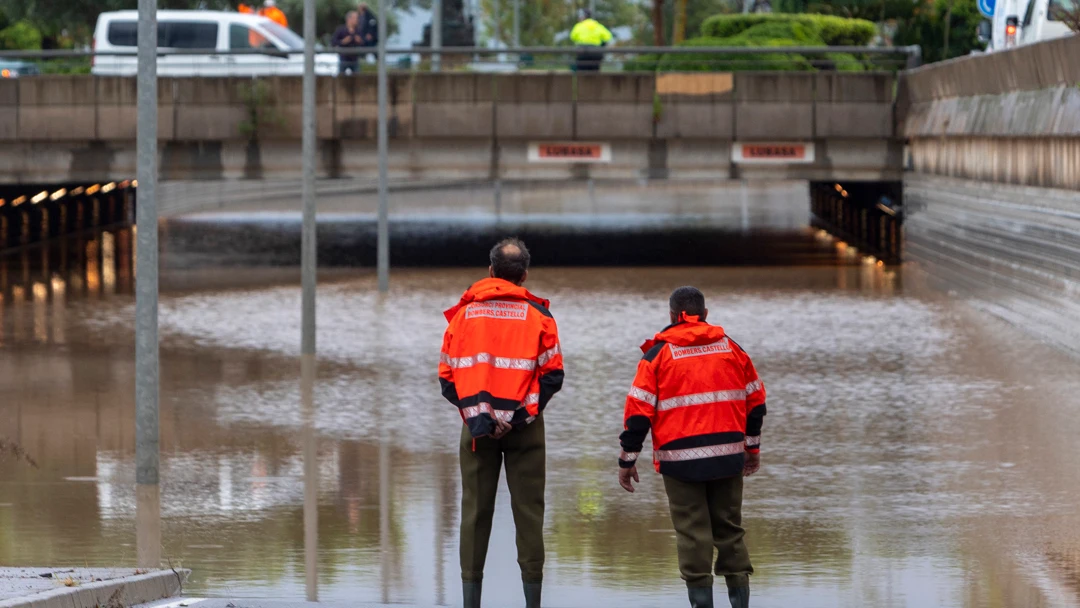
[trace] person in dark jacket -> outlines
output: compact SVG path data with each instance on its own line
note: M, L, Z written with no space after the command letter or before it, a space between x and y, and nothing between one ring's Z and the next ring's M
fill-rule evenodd
M335 48L357 48L365 46L362 28L360 26L360 14L354 10L346 14L346 23L335 31L331 45ZM359 56L350 54L340 54L340 71L344 74L358 73L359 69Z
M358 7L360 33L363 41L362 46L369 47L375 47L378 43L378 20L375 14L366 3L361 3Z

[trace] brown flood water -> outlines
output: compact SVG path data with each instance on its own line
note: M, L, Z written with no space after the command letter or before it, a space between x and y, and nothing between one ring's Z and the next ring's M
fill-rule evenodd
M639 492L630 496L617 487L615 462L623 401L638 358L638 344L665 323L666 296L673 287L691 282L707 292L711 315L752 354L770 393L761 473L747 483L745 511L749 542L757 572L752 581L756 606L1055 607L1080 603L1080 364L925 284L917 270L858 265L803 268L537 268L528 286L551 301L566 351L567 385L546 413L549 445L546 606L685 606L661 480L646 470ZM298 354L300 297L295 270L178 272L162 281L162 497L164 556L194 571L189 594L304 598L303 476ZM456 448L460 419L439 393L435 374L445 309L483 269L395 271L391 296L379 298L372 275L359 269L325 276L319 292L318 450L320 599L447 605L460 604L457 557L458 482ZM6 260L0 269L0 435L21 445L38 464L0 460L0 565L119 565L135 563L133 336L129 235L123 232L72 245L80 255ZM497 605L517 605L520 591L506 487L500 497L484 592Z

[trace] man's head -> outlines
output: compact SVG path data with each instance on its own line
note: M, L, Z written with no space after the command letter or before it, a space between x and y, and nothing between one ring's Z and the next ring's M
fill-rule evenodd
M490 277L502 279L520 285L526 281L531 258L528 250L523 242L516 238L507 238L496 244L492 249L489 256L490 262L489 273Z
M592 19L592 11L588 9L582 9L581 13L582 17L582 20Z
M274 0L265 0L264 5L264 7L268 8L272 8L276 6L276 1Z
M353 28L357 26L359 22L359 13L356 11L351 11L346 14L346 25L351 28Z
M669 299L670 314L671 322L674 323L678 322L683 312L689 316L698 316L700 321L705 321L708 314L708 310L705 306L705 299L703 293L695 287L689 286L685 286L677 289L672 293Z
M370 8L368 4L366 3L360 3L358 6L358 12L361 13L366 13L370 12Z

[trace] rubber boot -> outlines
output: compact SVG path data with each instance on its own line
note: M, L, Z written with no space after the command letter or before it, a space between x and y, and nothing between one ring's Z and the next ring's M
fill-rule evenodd
M710 585L706 587L688 587L688 592L691 608L713 608L713 589Z
M749 608L750 589L749 586L728 587L728 595L732 608Z
M481 608L481 598L482 582L463 582L463 608Z
M526 608L541 608L541 599L542 583L523 583L526 606Z

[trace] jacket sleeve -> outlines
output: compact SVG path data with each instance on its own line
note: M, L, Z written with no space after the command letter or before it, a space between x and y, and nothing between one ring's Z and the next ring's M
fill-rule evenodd
M763 419L766 414L766 390L756 371L751 359L745 355L744 376L747 382L746 389L747 394L746 403L747 418L746 423L746 451L750 453L759 453L760 447Z
M537 411L529 411L530 415L534 416L543 411L552 397L562 388L564 379L563 359L556 321L551 317L544 317L542 321L542 329L540 337L539 355L537 360L539 389L539 402L536 407ZM531 403L527 408L532 409Z
M450 364L450 349L453 337L450 327L445 332L441 350L439 368L439 378L442 395L451 403L460 408L461 406L454 380L453 369Z
M642 449L645 439L652 426L657 413L658 387L654 361L643 358L639 363L634 381L626 400L624 415L624 431L620 436L622 451L619 457L619 465L623 468L634 467Z

